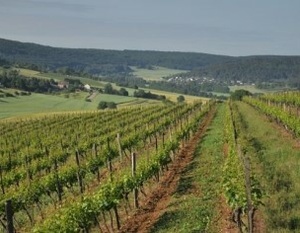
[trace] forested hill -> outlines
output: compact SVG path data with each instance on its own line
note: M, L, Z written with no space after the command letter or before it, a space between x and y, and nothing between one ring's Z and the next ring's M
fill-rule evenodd
M68 67L78 71L84 71L90 73L102 73L126 72L130 66L136 66L144 68L147 68L151 66L159 66L176 69L187 70L193 70L193 69L230 60L233 57L200 53L180 52L143 51L123 50L124 51L113 50L91 49L80 49L58 48L30 43L25 43L3 39L0 39L0 58L5 59L11 62L21 63L34 64L44 69L56 69L62 67Z
M187 82L196 80L196 84L202 84L207 81L225 85L237 84L237 82L250 83L281 82L279 85L285 84L300 87L300 56L254 56L236 57L201 53L181 52L143 51L124 50L82 49L58 48L30 43L26 43L3 39L0 39L0 61L4 62L8 61L14 63L25 66L29 64L31 69L62 71L67 74L66 70L71 72L84 73L106 76L110 77L122 75L123 77L129 75L132 71L130 66L135 66L142 68L150 69L154 66L160 66L175 69L186 70L190 70L191 72L173 76L169 81L182 85Z
M239 57L230 61L224 62L220 64L214 64L199 68L187 73L179 75L184 78L197 77L202 77L213 78L219 80L226 81L224 82L237 81L238 80L244 83L249 82L255 83L264 81L265 82L270 82L287 80L288 81L296 80L300 81L300 56L250 56L246 57Z

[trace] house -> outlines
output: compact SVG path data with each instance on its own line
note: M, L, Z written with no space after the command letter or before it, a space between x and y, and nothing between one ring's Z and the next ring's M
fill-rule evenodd
M58 88L63 89L67 89L69 86L69 82L62 81L57 83L59 84L58 85L57 84Z
M91 90L91 86L89 84L85 84L84 87L85 90L90 91Z

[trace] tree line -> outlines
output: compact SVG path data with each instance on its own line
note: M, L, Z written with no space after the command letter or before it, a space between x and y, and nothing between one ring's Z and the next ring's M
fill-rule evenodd
M83 89L83 85L80 80L76 79L65 78L63 82L68 83L67 87L63 88L59 88L58 86L58 82L52 79L44 79L33 77L26 77L22 75L21 76L17 70L3 70L2 74L0 74L0 87L9 88L13 88L29 92L44 93L49 93L63 91L73 92L77 90L78 89Z
M209 77L213 78L217 80L221 80L229 85L233 82L239 81L243 83L252 83L258 85L262 87L275 87L277 82L280 85L278 86L287 85L294 88L295 85L300 86L300 82L299 78L300 74L300 56L252 56L248 57L243 57L226 62L227 63L214 64L204 67L198 68L190 72L178 75L185 78L196 77Z
M57 83L52 79L45 79L33 78L35 77L28 78L18 74L18 71L14 70L12 70L7 72L5 71L1 74L0 75L0 86L2 87L9 88L13 88L23 90L29 92L33 92L42 93L55 91L59 90L57 86Z
M131 71L130 66L144 67L159 66L166 67L174 69L189 70L199 67L222 62L232 58L233 57L226 56L214 55L202 53L180 52L143 51L125 50L121 51L115 50L91 49L76 49L58 48L29 43L24 43L10 40L0 39L0 53L3 58L11 62L15 62L23 65L34 64L44 71L49 70L53 71L59 69L69 68L76 72L106 75L114 73L127 73Z

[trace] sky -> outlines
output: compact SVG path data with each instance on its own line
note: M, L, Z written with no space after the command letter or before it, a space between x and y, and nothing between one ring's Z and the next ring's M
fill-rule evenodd
M236 56L259 55L300 55L300 0L0 0L0 38L10 39L25 42L30 42L58 47L77 48L92 48L125 50L123 49L144 50L200 52Z

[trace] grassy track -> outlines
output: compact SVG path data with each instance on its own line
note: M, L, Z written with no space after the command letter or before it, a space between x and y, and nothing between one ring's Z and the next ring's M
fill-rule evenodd
M180 232L184 233L191 232L221 232L219 227L216 221L219 217L218 210L218 203L221 178L221 173L220 169L223 158L223 154L222 150L223 146L223 124L224 106L222 105L218 107L217 114L206 134L206 135L199 144L195 153L193 162L189 166L183 174L180 180L176 193L173 195L172 200L166 211L156 224L153 227L151 232L158 232L162 233L166 232Z
M300 226L300 159L299 140L294 139L280 127L273 122L271 122L264 116L245 103L239 103L238 108L246 124L245 133L250 135L249 142L255 148L257 157L255 159L259 161L261 165L261 176L267 196L264 201L263 214L265 219L267 232L300 232Z

